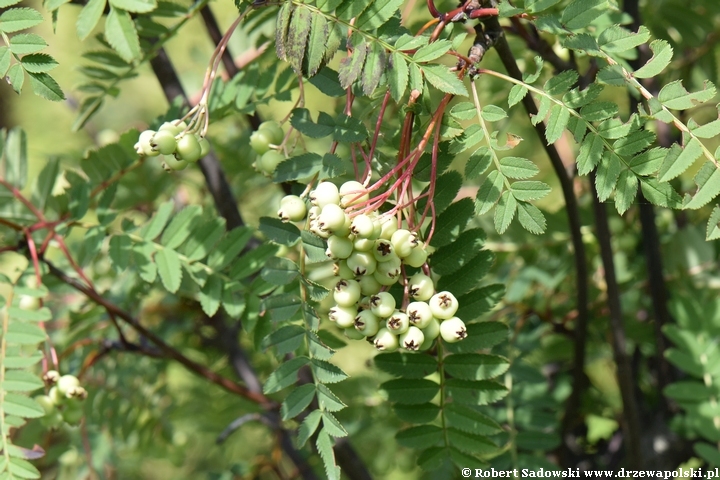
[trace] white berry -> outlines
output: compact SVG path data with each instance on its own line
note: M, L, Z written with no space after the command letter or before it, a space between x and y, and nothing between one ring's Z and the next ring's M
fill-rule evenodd
M377 263L373 256L369 253L363 252L354 252L347 260L347 265L356 276L366 275L370 275L375 272Z
M305 203L301 198L295 195L287 195L281 201L281 205L278 211L278 215L282 221L286 222L290 221L295 222L301 221L305 218L307 211Z
M354 326L354 319L356 315L356 308L343 307L338 305L330 309L328 313L328 318L332 321L336 322L340 328L349 328Z
M346 237L343 237L332 235L327 240L328 247L326 251L327 256L334 259L346 259L353 253L353 242Z
M377 350L387 352L392 352L398 349L399 345L398 339L396 335L391 332L386 328L383 328L379 330L374 339L373 342Z
M409 319L407 314L397 310L387 319L386 326L387 328L397 334L401 334L406 332L410 326Z
M372 296L370 300L371 310L375 315L381 318L385 318L389 317L395 312L396 302L393 296L387 292L381 292Z
M369 337L376 335L379 329L379 318L370 310L364 310L359 312L355 318L354 325L356 330L364 335L364 336Z
M340 200L340 206L346 207L360 204L369 200L369 195L366 188L361 183L354 181L350 181L345 183L340 187L339 191L341 199Z
M399 342L401 347L411 351L418 351L425 340L423 332L417 327L411 325L405 333L401 334L399 338Z
M339 306L344 307L353 307L360 300L361 294L360 284L354 280L341 279L343 280L338 281L333 290L333 297Z
M426 302L412 302L407 306L406 310L411 324L422 329L427 327L433 319L433 316L429 306Z
M340 205L340 196L339 191L336 185L330 182L320 182L315 189L310 192L310 199L313 204L321 208L327 205L332 204Z
M459 305L458 301L452 293L445 291L433 295L428 303L433 314L433 316L439 319L448 319L454 316L458 309Z
M369 238L373 235L375 228L374 223L370 217L366 215L362 214L355 217L352 221L350 229L351 233L361 238Z
M440 323L440 335L442 336L443 340L449 343L455 343L467 337L467 331L464 322L457 317L452 317Z
M432 297L435 290L433 282L431 278L421 273L417 273L410 278L409 283L409 293L415 300L422 301L427 301ZM450 318L448 317L437 317L440 318Z
M328 204L323 207L318 219L319 226L331 232L340 229L345 225L346 217L345 213L341 207L335 204Z

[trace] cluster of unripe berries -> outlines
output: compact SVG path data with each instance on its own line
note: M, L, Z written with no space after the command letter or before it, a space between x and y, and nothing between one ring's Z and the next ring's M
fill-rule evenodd
M51 387L47 395L42 395L35 397L35 401L44 409L45 414L41 419L41 423L47 428L57 428L64 423L71 425L78 425L83 417L82 401L87 397L87 392L80 384L78 378L72 375L64 375L60 376L58 372L54 370L50 370L42 377L46 384Z
M195 163L209 153L210 147L208 140L194 132L186 131L188 126L185 122L174 120L176 121L163 123L157 131L146 130L141 133L138 141L135 145L135 149L138 154L150 157L162 156L164 169L168 171L173 170L183 170L191 163Z
M261 124L256 131L251 134L250 139L250 147L257 153L258 157L253 166L257 171L267 176L271 176L279 163L283 162L286 159L283 153L272 147L278 147L283 141L285 134L280 125L274 121L266 121Z
M425 265L431 248L423 243L414 232L399 227L397 218L376 213L352 213L349 208L369 201L367 189L357 181L345 182L340 188L330 182L320 182L309 196L311 205L308 209L303 199L294 195L284 196L277 214L284 221L299 222L308 219L311 232L327 241L326 255L334 262L334 288L326 303L327 317L345 331L346 336L353 339L369 339L378 350L390 352L402 348L412 351L429 349L438 335L451 344L468 336L464 323L455 316L459 306L456 298L449 292L436 292L433 279L421 272L405 278L405 267L421 268ZM397 305L394 297L385 290L399 281L405 279L408 296L413 300L404 308Z

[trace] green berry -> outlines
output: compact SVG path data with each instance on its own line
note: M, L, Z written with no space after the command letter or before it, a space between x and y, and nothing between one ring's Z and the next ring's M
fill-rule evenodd
M346 260L342 260L335 263L333 267L333 271L334 275L343 279L354 279L355 275L353 271L348 267Z
M334 235L331 235L327 241L328 248L326 250L327 256L333 259L347 259L353 252L353 242L346 237L342 237Z
M421 273L417 273L410 278L409 283L409 293L415 300L424 301L431 299L435 290L434 288L434 284L431 278ZM443 318L442 316L437 318Z
M331 309L328 313L328 318L332 321L336 322L340 328L347 328L354 327L354 320L357 312L355 308L345 307L337 305Z
M313 204L321 208L327 205L332 204L339 205L340 201L340 197L338 189L336 185L330 182L320 182L315 189L310 192L310 199Z
M70 390L80 386L80 383L78 378L72 375L64 375L59 378L56 386L60 395L66 398L70 392Z
M200 136L199 141L201 148L201 158L202 158L209 154L211 147L210 142L205 137L201 137Z
M425 264L428 258L428 254L423 245L418 245L412 249L411 253L403 259L403 263L412 267L418 268Z
M373 254L375 258L378 262L385 262L389 260L393 257L398 258L397 255L393 255L394 251L392 243L389 241L381 238L374 241L373 250Z
M351 233L361 238L369 238L373 235L375 228L373 220L367 215L362 214L355 217L352 221L351 227L350 229Z
M372 296L370 300L371 311L380 318L388 318L395 312L396 302L393 296L387 292L381 292Z
M163 158L164 162L163 163L163 168L167 171L173 170L177 171L184 170L188 166L188 162L184 160L178 159L173 155L165 155Z
M83 409L80 404L69 404L63 409L62 413L62 417L65 422L70 425L74 426L78 425L81 421L84 415Z
M258 163L258 167L260 172L270 177L274 172L279 164L286 160L285 156L282 153L275 150L268 150L259 157Z
M426 302L412 302L407 306L406 310L411 324L422 329L427 328L433 319L432 313L429 306Z
M359 283L354 280L341 279L343 280L338 281L333 290L333 297L339 306L344 307L353 307L361 299L361 289Z
M367 189L360 183L356 181L345 182L340 188L339 191L341 199L340 204L341 206L346 207L360 204L369 200L369 193L367 193Z
M383 285L375 279L375 272L372 276L368 275L362 276L358 281L361 288L361 293L366 296L373 295L379 292Z
M271 144L276 145L280 145L284 138L285 134L282 128L278 122L270 120L271 121L266 121L259 125L258 130L263 132L267 135L269 140Z
M332 232L343 228L345 224L347 216L342 208L335 204L329 204L324 206L318 219L319 224L324 228Z
M356 330L364 335L364 336L369 337L376 335L379 329L379 320L377 316L373 314L371 310L363 310L356 315L354 322L354 326Z
M398 350L399 345L398 339L396 335L386 328L383 328L379 330L374 339L373 343L378 351L391 352Z
M56 405L54 401L50 397L46 395L40 395L33 398L42 408L45 411L45 415L49 415L56 410Z
M261 155L265 153L270 150L270 145L272 142L272 134L266 131L259 130L252 133L250 137L250 146L257 154Z
M372 253L372 250L374 245L374 241L368 238L356 237L353 243L356 251L364 252L368 252Z
M187 133L177 140L177 153L180 158L188 162L197 162L201 157L202 146L201 147L197 137L191 133Z
M40 298L27 295L21 295L18 303L18 307L23 310L34 311L38 310L40 307Z
M348 338L354 340L360 340L365 338L365 335L353 327L349 327L351 328L347 328L343 329L344 335Z
M278 217L284 222L292 221L293 222L297 222L301 221L305 218L307 211L305 203L301 198L295 195L286 195L281 201L281 205L278 211Z
M377 262L371 254L366 252L355 252L347 258L347 265L356 276L369 275L373 274L375 271L377 266Z
M177 142L173 134L168 130L161 130L156 133L151 141L151 145L154 151L158 151L160 154L167 155L174 153L177 146Z

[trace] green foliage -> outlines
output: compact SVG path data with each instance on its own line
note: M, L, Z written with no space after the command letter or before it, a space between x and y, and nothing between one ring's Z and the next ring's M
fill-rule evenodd
M34 8L24 7L6 8L0 16L0 31L5 45L0 46L0 77L5 77L15 92L19 94L22 90L26 73L29 77L31 88L35 94L48 100L55 101L65 100L65 96L57 82L47 72L55 68L59 64L53 57L45 53L40 53L47 45L44 39L36 34L26 33L18 33L41 24L44 16ZM11 7L19 2L12 1L3 3L3 7Z
M693 446L696 454L713 467L720 465L716 445L720 438L720 418L716 410L720 377L716 367L717 341L720 325L719 306L715 299L702 298L703 293L697 293L695 297L678 297L673 300L671 309L678 324L666 325L663 332L675 346L666 351L665 355L669 362L688 375L688 378L667 386L663 393L679 405L685 411L681 422L688 433L699 438Z
M44 416L45 412L41 406L26 395L44 386L43 382L29 370L42 358L37 345L45 341L46 334L42 323L51 320L52 315L49 309L32 310L24 305L30 299L30 303L47 295L47 289L42 286L35 288L22 285L27 280L21 278L30 263L25 257L13 252L5 252L0 255L0 265L3 273L0 279L0 296L2 303L0 310L0 317L2 321L2 347L0 351L0 422L2 426L2 444L3 460L0 472L5 478L40 478L40 472L28 460L38 458L37 452L27 448L16 445L10 434L11 429L18 429L25 425L27 419L32 419Z

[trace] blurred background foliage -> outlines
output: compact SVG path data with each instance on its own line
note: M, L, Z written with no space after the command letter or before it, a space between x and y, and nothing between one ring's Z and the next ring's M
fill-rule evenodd
M187 480L229 480L265 470L273 453L273 432L260 423L248 423L218 446L217 435L241 412L255 408L170 363L129 353L106 354L84 372L89 392L87 428L44 433L33 423L21 433L26 444L42 443L49 453L39 463L45 478L68 480L87 478L90 472L107 479ZM513 386L512 394L494 407L493 416L504 424L511 420L518 429L516 447L494 461L497 468L509 467L509 455L519 455L536 467L555 468L563 404L570 390L569 374L573 346L569 331L575 316L572 256L568 252L569 237L559 187L539 142L522 109L516 108L500 128L524 138L517 154L534 159L542 171L538 178L552 185L554 193L538 203L548 219L547 234L531 236L515 223L503 236L496 235L489 215L476 220L488 233L487 247L497 254L490 281L506 284L506 296L488 319L504 321L512 328L511 342L497 350L513 360L508 380ZM81 100L73 89L82 79L77 67L86 63L81 54L95 41L79 42L74 30L79 7L70 5L61 9L54 34L49 21L36 28L50 42L49 52L61 62L54 74L69 99L52 104L26 91L17 97L9 88L0 86L3 128L20 125L28 132L31 177L35 177L49 157L60 157L64 169L76 168L87 149L111 142L128 129L142 130L170 108L150 67L143 66L80 132L70 132ZM660 432L648 441L665 439L674 458L667 465L698 466L701 460L679 438L697 438L699 426L687 415L688 399L667 402L658 386L656 348L646 266L637 208L632 208L623 218L611 212L614 256L637 387L647 430ZM377 388L388 376L370 367L375 350L361 341L342 348L333 360L352 377L337 386L336 392L351 407L338 414L375 478L403 480L422 477L413 451L398 446L392 436L401 424ZM596 455L596 466L610 461L613 440L618 432L622 406L610 344L605 285L593 224L587 178L574 180L583 215L584 239L591 261L591 321L588 333L586 373L589 386L579 412L587 435L578 439L584 451ZM710 211L655 211L673 317L691 322L695 314L712 323L710 308L720 288L717 242L705 242L703 227ZM648 0L641 3L641 16L655 38L667 39L674 46L677 65L655 81L660 85L682 77L688 89L700 89L705 80L717 81L720 70L720 20L716 0ZM209 135L231 182L245 221L256 227L259 217L273 213L282 189L252 170L253 154L247 146L250 128L243 116L233 115L212 123ZM197 308L157 293L143 301L144 319L164 338L215 370L228 370L227 360L208 346L213 342L196 320ZM150 162L121 182L139 217L146 217L159 202L171 197L183 203L211 205L198 170L183 174L180 182ZM101 339L110 325L97 323L96 311L69 295L51 306L57 313L53 336L66 371L81 372L93 350L83 339ZM166 47L187 93L199 91L213 45L199 18L192 19ZM277 63L272 42L265 54L253 55L274 38L274 18L266 15L264 24L250 33L241 26L228 47L237 58L248 58L263 68ZM482 79L482 103L504 105L508 86L493 79ZM124 282L101 257L84 266L114 292L113 282ZM343 99L330 99L308 84L304 105L314 114ZM210 4L223 32L238 13L232 2L217 0ZM263 119L284 119L293 103L274 100L257 108ZM532 55L519 39L509 36L523 71L532 67ZM408 1L415 6L406 24L416 29L430 18L422 2ZM625 90L608 88L604 94L625 107L624 118L629 114ZM251 362L261 371L269 371L272 360L256 351ZM493 50L483 61L484 67L504 71ZM718 114L708 103L697 118L710 121ZM573 142L558 144L564 158L573 158ZM692 170L677 180L688 191L693 175ZM440 10L450 10L456 2L445 0L437 3ZM309 141L307 148L328 149L321 141ZM707 142L712 151L720 144L720 138ZM566 58L567 52L554 43L555 52ZM464 194L474 196L473 185L467 185ZM134 298L117 298L118 303L132 303ZM685 376L673 368L673 379ZM271 473L260 473L260 478L274 478Z

